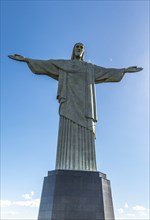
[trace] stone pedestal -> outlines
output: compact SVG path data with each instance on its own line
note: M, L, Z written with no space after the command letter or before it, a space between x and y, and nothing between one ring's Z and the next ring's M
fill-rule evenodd
M47 177L45 177L44 181L40 207L39 212L38 220L114 220L114 216L112 200L110 181L107 179L105 174L99 172L87 171L58 170L49 171Z

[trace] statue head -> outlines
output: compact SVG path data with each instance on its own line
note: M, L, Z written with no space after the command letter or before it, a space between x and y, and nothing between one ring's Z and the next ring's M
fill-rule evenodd
M81 43L76 43L73 48L71 60L75 60L75 59L79 60L84 61L84 45Z

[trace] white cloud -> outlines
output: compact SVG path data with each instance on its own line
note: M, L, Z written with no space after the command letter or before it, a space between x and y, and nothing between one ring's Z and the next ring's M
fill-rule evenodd
M145 207L138 205L135 206L131 208L135 211L145 211L146 210Z
M117 210L120 214L124 213L124 210L121 208L117 209Z
M21 196L26 200L16 201L4 200L0 200L0 206L1 208L5 208L13 205L25 207L32 207L30 208L36 207L38 208L40 203L40 199L33 199L34 192L32 190L30 193L24 194ZM10 214L13 214L13 211L10 211ZM6 215L6 212L2 212L5 213ZM8 215L8 212L7 213Z
M129 207L128 203L127 202L125 203L123 208L120 208L116 210L116 219L130 220L134 219L135 220L139 219L140 220L149 220L149 209L148 209L141 205L136 205L132 207Z
M135 217L136 215L132 213L127 213L127 216L131 217Z
M0 200L0 207L4 208L2 207L7 207L11 205L12 204L11 201L7 200Z
M37 207L38 208L40 203L40 199L35 199L35 200L21 201L17 201L13 202L14 205L23 206L30 207L34 208L32 207Z
M33 190L32 192L31 192L27 194L23 194L22 197L26 200L31 199L31 201L34 194Z
M127 208L129 207L128 203L125 203L124 207Z
M109 61L112 62L113 60L114 59L110 58Z
M142 213L140 210L139 215L143 216L147 216L147 212L142 211Z
M6 212L1 212L1 215L6 215L4 216L8 215L6 216L10 215L8 216L17 215L20 213L13 211L8 211Z

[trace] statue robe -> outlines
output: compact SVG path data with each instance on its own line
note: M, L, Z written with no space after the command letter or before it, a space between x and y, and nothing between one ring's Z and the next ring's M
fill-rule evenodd
M95 83L112 82L119 82L124 75L124 69L105 68L88 63L76 60L38 60L28 59L28 65L32 72L36 74L42 74L47 75L57 80L58 80L58 85L57 98L60 104L59 109L60 119L58 141L56 163L56 169L88 170L93 171L97 170L96 169L95 142L95 126L97 121L95 89Z

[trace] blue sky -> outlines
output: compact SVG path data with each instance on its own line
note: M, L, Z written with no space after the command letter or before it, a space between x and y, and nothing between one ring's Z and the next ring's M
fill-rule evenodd
M149 199L149 129L149 1L24 1L1 1L1 129L1 151L2 155L1 170L1 182L2 190L1 201L2 219L37 219L39 200L41 195L43 180L49 170L53 170L55 166L55 160L59 119L58 112L58 104L56 98L57 82L47 76L38 76L31 73L26 64L8 59L6 55L17 53L30 58L41 59L70 59L73 45L77 42L83 42L85 46L85 60L104 67L111 67L120 68L135 65L143 67L144 71L133 74L126 74L121 83L100 84L96 86L98 115L96 149L98 170L107 174L111 181L114 207L116 219L148 219Z

